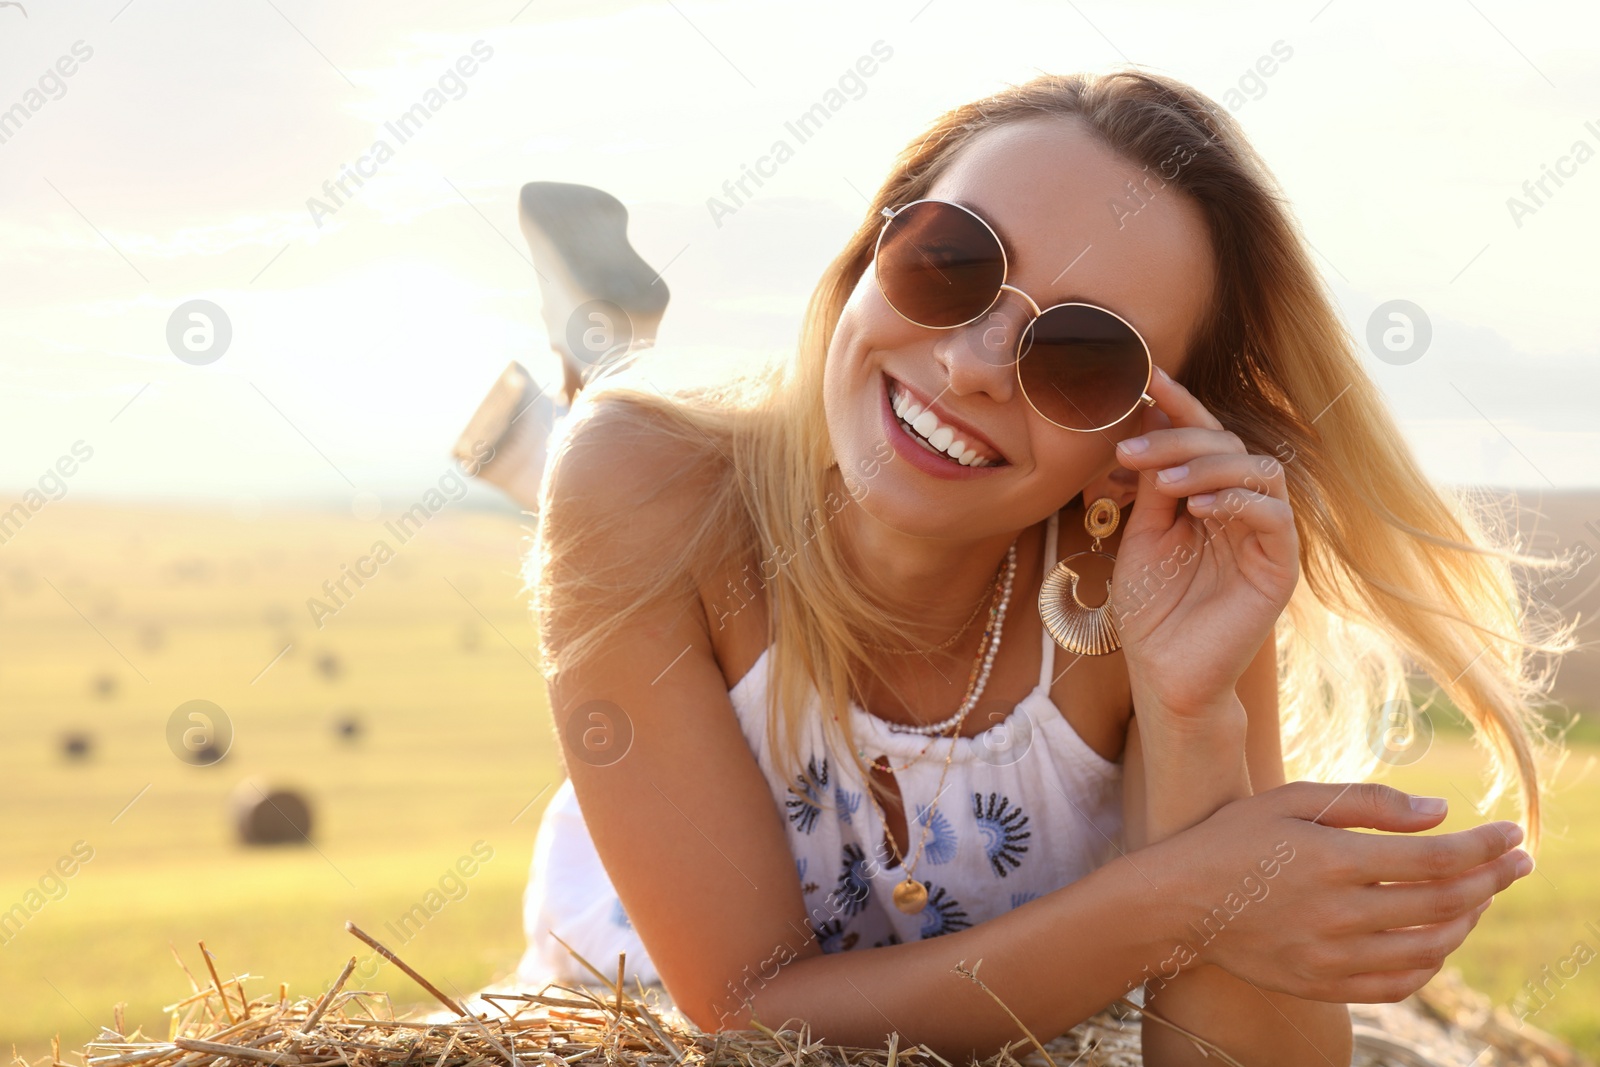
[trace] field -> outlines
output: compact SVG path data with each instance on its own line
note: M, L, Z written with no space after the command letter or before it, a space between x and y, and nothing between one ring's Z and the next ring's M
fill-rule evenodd
M530 662L534 635L516 575L524 521L512 511L443 510L403 545L378 521L310 510L237 517L227 512L62 503L50 504L0 549L0 800L6 844L0 852L0 910L32 900L21 928L0 930L0 1047L37 1062L58 1032L65 1053L80 1047L124 1000L128 1022L164 1036L162 1007L190 991L173 949L198 973L202 938L223 977L241 973L252 996L288 983L292 995L320 991L349 957L370 955L342 926L352 919L450 991L464 994L513 969L523 950L520 904L539 815L559 779L542 680ZM1473 985L1509 1007L1528 981L1545 984L1547 1003L1531 1021L1600 1056L1600 968L1573 965L1576 943L1600 949L1600 809L1594 733L1584 730L1549 808L1547 843L1537 872L1498 900L1454 962ZM248 775L305 792L315 809L314 847L245 848L233 842L227 796ZM1464 738L1444 723L1426 758L1382 780L1452 800L1448 830L1477 822L1478 757ZM174 708L199 698L221 707L234 734L225 759L207 766L178 759L168 735ZM397 551L319 627L306 603L364 554L381 537ZM392 993L396 1007L422 1003L413 984L385 963L362 985ZM67 759L60 739L74 729L93 737L87 758ZM460 858L482 859L471 878L448 877ZM363 727L353 741L341 737L334 724L350 716ZM425 924L398 925L405 914L428 914Z

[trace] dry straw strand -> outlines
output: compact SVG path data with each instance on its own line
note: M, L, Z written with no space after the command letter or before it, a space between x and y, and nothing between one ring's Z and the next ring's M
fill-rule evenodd
M625 956L615 976L602 974L569 945L563 946L596 980L592 987L550 981L534 992L479 994L505 1018L468 1012L379 943L348 925L349 930L395 964L455 1017L423 1017L423 1010L396 1019L385 993L345 988L355 966L353 957L325 993L291 999L285 986L250 1000L239 982L200 984L174 953L194 992L169 1006L171 1032L165 1041L125 1032L120 1016L79 1054L82 1064L65 1064L55 1041L48 1062L55 1067L590 1067L664 1067L960 1067L893 1031L878 1049L834 1045L815 1037L808 1021L770 1028L753 1019L748 1030L699 1031L662 992L661 1016L651 1010L642 984L636 998L625 988ZM1471 1062L1476 1067L1596 1067L1590 1060L1488 1000L1449 969L1401 1004L1350 1005L1356 1046L1353 1067L1440 1067ZM983 1061L980 1067L1140 1067L1140 1026L1154 1015L1122 998L1061 1036L1042 1042L1001 1002L1024 1036ZM973 969L957 964L957 971L1000 1001ZM390 1018L378 1018L367 998L381 998ZM1235 1062L1214 1046L1201 1046L1221 1064ZM240 1018L227 1003L234 989L242 995Z

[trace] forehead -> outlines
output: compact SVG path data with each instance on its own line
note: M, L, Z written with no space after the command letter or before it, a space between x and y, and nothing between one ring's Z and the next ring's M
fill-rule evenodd
M1145 337L1157 362L1171 370L1178 366L1211 294L1215 269L1208 229L1199 205L1162 177L1172 175L1184 157L1180 154L1164 167L1135 165L1102 145L1080 119L1040 116L983 131L963 146L926 195L960 203L984 217L1004 243L1009 263L1009 283L1023 290L1042 307L1079 300L1109 308L1133 324Z

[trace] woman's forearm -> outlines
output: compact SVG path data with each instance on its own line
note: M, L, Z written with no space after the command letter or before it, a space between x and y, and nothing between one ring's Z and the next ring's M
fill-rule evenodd
M1146 1006L1164 1018L1210 1040L1247 1067L1290 1062L1348 1067L1351 1053L1351 1029L1346 1006L1301 999L1255 986L1214 965L1202 963L1187 968L1170 981L1159 977L1146 982ZM1159 842L1204 820L1225 804L1252 794L1245 756L1245 713L1235 699L1235 707L1221 710L1203 732L1162 731L1162 716L1147 713L1140 733L1147 811L1144 840L1128 840L1130 849ZM1194 953L1213 937L1228 937L1228 917L1250 904L1253 893L1270 892L1270 884L1256 868L1238 872L1241 890L1222 900L1191 902L1209 913L1198 930L1191 927L1180 935ZM1158 1023L1145 1022L1142 1031L1144 1058L1153 1067L1217 1063L1203 1056L1190 1040ZM1263 862L1283 861L1270 842L1262 842Z
M1188 871L1173 849L1157 849L1123 855L1070 884L973 927L915 942L797 959L781 967L771 979L745 983L721 1026L745 1028L751 1011L762 1024L776 1028L788 1020L808 1020L814 1038L863 1047L880 1047L892 1029L901 1035L901 1047L922 1043L957 1066L974 1054L986 1059L1006 1044L1027 1037L1017 1023L980 985L956 972L958 963L975 974L1040 1041L1047 1041L1098 1012L1149 976L1155 963L1168 956L1181 922L1177 906Z

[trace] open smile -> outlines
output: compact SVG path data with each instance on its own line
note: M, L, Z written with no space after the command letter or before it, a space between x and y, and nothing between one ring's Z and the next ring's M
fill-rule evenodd
M969 476L1009 465L995 447L972 428L937 410L932 402L885 372L882 376L882 404L886 428L895 447L920 469L940 477Z

